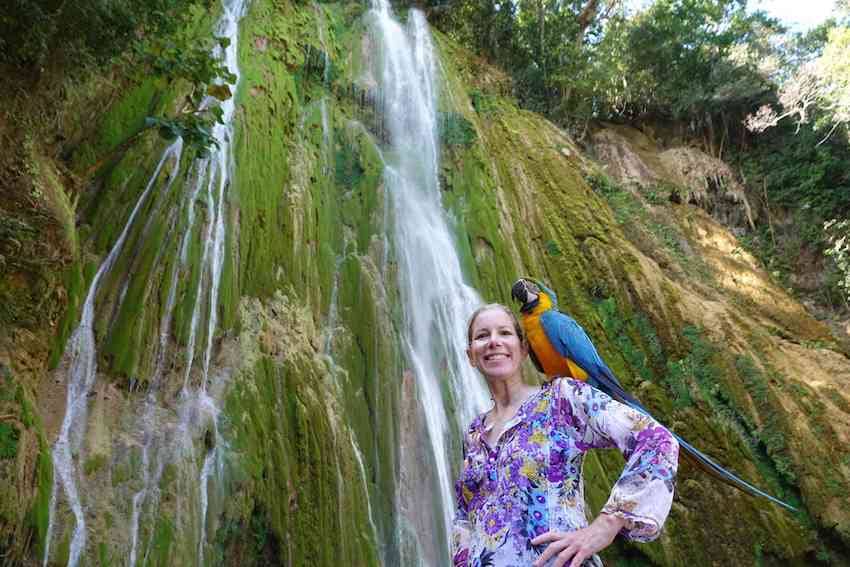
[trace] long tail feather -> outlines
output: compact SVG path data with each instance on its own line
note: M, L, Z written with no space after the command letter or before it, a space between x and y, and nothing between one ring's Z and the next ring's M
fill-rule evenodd
M679 436L673 433L684 453L689 460L711 476L729 485L753 496L760 496L793 512L797 512L797 508L769 494L754 486L732 473L728 471Z
M728 471L713 460L676 434L671 432L684 450L684 454L693 463L711 476L733 487L753 496L760 496L793 512L798 511L795 507L761 490ZM648 410L641 405L637 400L622 388L609 369L605 368L587 382L608 394L617 401L621 402L646 415L652 417Z

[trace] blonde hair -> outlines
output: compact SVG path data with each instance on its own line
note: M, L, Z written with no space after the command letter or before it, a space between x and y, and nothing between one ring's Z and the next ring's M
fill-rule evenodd
M501 310L508 315L512 322L514 329L522 344L525 345L526 341L525 335L517 317L507 306L499 303L489 303L478 308L473 312L469 319L467 332L468 348L472 342L472 336L473 326L478 316L483 312L496 309Z

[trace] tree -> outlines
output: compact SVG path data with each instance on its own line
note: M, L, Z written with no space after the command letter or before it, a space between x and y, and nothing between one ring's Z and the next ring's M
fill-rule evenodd
M787 118L793 119L799 127L813 119L816 128L829 128L821 143L825 141L840 127L850 125L850 27L834 27L829 30L827 42L820 55L812 60L803 62L779 88L777 105L766 104L747 117L746 124L751 131L760 132L775 126L781 121Z

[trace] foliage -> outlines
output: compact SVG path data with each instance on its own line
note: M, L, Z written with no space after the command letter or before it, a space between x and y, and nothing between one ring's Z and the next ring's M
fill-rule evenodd
M16 427L9 423L0 421L0 459L7 459L14 458L17 454L17 447L20 433Z
M72 67L90 57L99 62L104 62L122 51L140 36L168 34L183 22L178 16L189 4L195 4L199 0L79 0L72 2L53 0L12 0L12 5L5 8L0 23L0 62L36 71L43 67L54 54L66 54L65 66ZM208 0L203 0L203 9L209 9L211 4Z
M229 99L231 95L228 85L220 83L234 83L237 77L229 72L224 62L215 54L229 47L230 39L223 37L200 40L188 37L182 38L182 42L171 37L166 37L137 48L140 54L154 72L171 80L186 80L194 87L188 98L195 109L200 108L207 94L221 100ZM185 45L193 40L192 45Z
M850 123L850 26L823 28L817 42L810 43L809 48L816 57L805 58L781 84L778 93L777 105L765 104L747 118L747 127L752 131L761 132L778 124L785 118L793 118L799 130L800 125L812 122L817 130L829 129L826 135L820 143L828 139L835 130L842 126L850 134L847 128ZM824 30L826 34L825 42L823 36Z
M477 135L473 125L462 114L454 112L442 112L440 115L440 127L442 142L450 146L471 146L475 141Z
M186 105L173 116L151 117L146 126L158 128L165 137L183 136L186 142L203 150L216 143L211 134L213 124L221 121L221 109L211 99L225 100L232 95L227 84L236 81L218 55L228 44L227 38L209 38L209 23L214 4L213 0L83 0L79 2L58 2L54 0L38 0L34 2L15 0L18 8L0 18L0 62L18 68L14 73L18 81L39 77L46 68L55 67L54 75L61 77L83 76L92 70L115 64L142 69L144 73L173 82L186 82L189 86Z
M774 37L782 31L778 23L760 12L748 13L745 0L657 0L641 11L632 14L627 3L617 0L573 0L565 2L547 0L483 3L469 0L456 2L432 2L435 22L456 39L472 47L511 73L515 83L516 95L525 106L545 113L562 123L591 118L631 117L645 115L668 117L699 117L738 105L743 113L752 102L771 88L763 64L772 58Z
M826 255L832 257L838 269L840 276L837 285L845 293L845 300L850 301L850 221L846 220L837 221L833 219L824 223L824 230L827 234L828 245L825 251Z
M753 139L749 148L734 150L728 158L753 190L752 203L760 209L760 221L755 230L739 238L741 245L755 255L774 276L784 283L789 283L804 257L819 257L829 245L823 226L829 219L845 219L850 213L850 155L844 140L836 137L818 146L822 136L809 125L804 125L796 133L793 125L785 123ZM828 260L824 265L824 284L816 291L816 298L821 304L834 306L842 303L835 263Z
M483 93L479 90L476 89L469 92L470 102L477 113L486 115L495 111L497 107L495 96Z
M152 37L147 41L136 44L134 48L138 57L155 73L171 82L184 80L192 87L186 99L186 105L175 117L147 117L146 126L157 128L161 136L169 140L182 136L186 144L198 147L202 155L212 146L217 144L212 132L214 124L223 122L223 110L213 100L224 101L232 96L229 85L235 83L237 77L229 71L221 55L229 45L229 39L224 37L197 37L190 22L202 20L206 15L199 5L195 5L184 16L184 28L175 34Z
M818 61L818 72L824 84L823 98L830 118L835 125L850 123L850 27L839 27L830 31L828 42L821 57Z

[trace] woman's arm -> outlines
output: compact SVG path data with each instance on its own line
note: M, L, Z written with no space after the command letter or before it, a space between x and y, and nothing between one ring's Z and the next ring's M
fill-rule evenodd
M625 522L621 533L630 540L651 541L659 535L672 504L674 483L678 462L678 444L668 430L649 417L612 399L604 393L583 383L572 380L561 380L564 408L568 405L576 428L587 448L619 447L626 460L626 465L601 512L621 519Z

